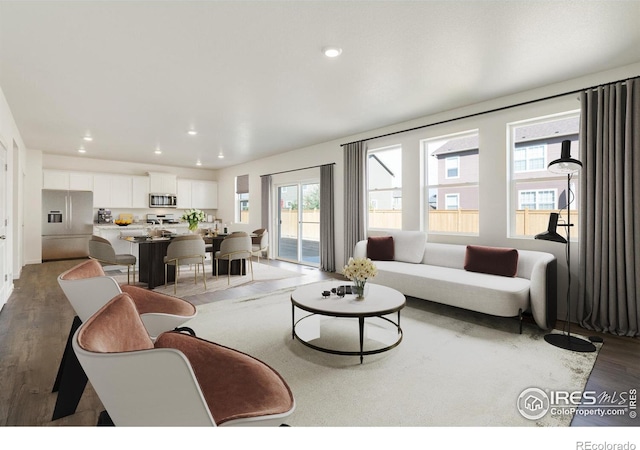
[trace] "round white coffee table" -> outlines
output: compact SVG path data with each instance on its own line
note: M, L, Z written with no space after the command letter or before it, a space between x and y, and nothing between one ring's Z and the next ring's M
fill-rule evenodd
M369 284L368 291L364 300L356 300L355 295L348 294L341 298L335 293L331 293L328 297L324 297L322 293L342 285L348 285L349 282L334 281L325 283L302 286L291 293L292 312L292 338L313 349L328 353L342 355L359 355L362 364L364 355L378 354L394 348L399 345L403 338L403 334L400 324L400 312L406 303L405 296L396 290L385 286ZM303 338L296 332L296 328L301 322L317 315L344 318L357 318L359 323L359 351L349 351L324 347L314 344ZM389 345L373 349L364 350L364 332L365 318L379 318L392 324L397 330L397 339ZM311 313L295 321L295 308ZM386 317L383 317L397 312L397 323Z

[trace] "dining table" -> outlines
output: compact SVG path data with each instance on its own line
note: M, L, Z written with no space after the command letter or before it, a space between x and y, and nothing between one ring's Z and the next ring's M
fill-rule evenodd
M122 236L121 239L125 240L138 245L138 278L140 282L146 283L148 289L153 289L158 286L165 284L165 269L164 258L167 253L167 248L176 234L161 236ZM229 234L218 234L216 235L202 235L204 241L212 255L212 259L216 252L219 251L222 241ZM244 260L235 260L231 262L231 275L238 275L242 273L246 273L246 265ZM176 274L175 266L169 265L166 272L166 283L174 282ZM228 264L228 260L220 259L219 262L218 273L223 275L228 273L229 269ZM212 262L212 274L216 276L216 264Z

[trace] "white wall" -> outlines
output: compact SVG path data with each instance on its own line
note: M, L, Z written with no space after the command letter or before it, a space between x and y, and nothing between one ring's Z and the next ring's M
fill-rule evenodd
M24 226L24 258L25 264L37 264L42 262L42 247L41 243L42 227L41 213L42 211L42 152L37 150L27 150L26 155L25 176L24 197L25 209L29 211L28 214L29 220L26 220Z
M564 320L565 310L567 268L563 245L526 238L509 238L507 152L507 123L581 108L576 93L555 99L507 109L497 112L455 121L389 137L368 141L369 148L401 144L403 149L403 230L424 230L423 191L423 161L419 140L477 128L480 134L480 231L478 236L462 236L430 234L428 240L435 242L515 247L521 249L545 251L555 254L558 260L558 317ZM341 267L348 255L344 254L343 158L341 144L470 115L548 97L626 78L640 75L640 63L596 74L470 106L351 136L221 170L219 174L220 206L218 212L219 217L233 217L233 189L235 175L250 174L250 224L244 227L247 231L260 227L260 175L335 162L336 222L336 267ZM578 246L573 244L571 259L573 281L578 280ZM577 282L572 287L574 302L578 291Z
M340 243L336 248L337 265L344 258L342 246L344 229L340 225L343 221L343 207L342 188L343 182L342 153L340 146L341 140L312 146L220 170L218 174L218 192L219 196L217 217L232 226L233 230L245 231L249 232L261 227L261 175L292 171L272 176L273 185L300 180L307 180L311 178L319 178L319 169L314 169L299 171L302 169L326 164L335 163L334 174L336 185L341 190L336 192L335 205L335 222L336 244ZM235 211L235 177L249 174L249 189L250 203L249 224L233 223ZM274 230L269 230L273 245Z
M1 88L0 89L0 139L7 150L7 183L9 187L6 206L7 210L8 222L6 233L7 264L9 279L13 280L19 278L23 261L21 251L21 243L23 239L22 230L23 217L20 198L21 199L23 186L21 180L23 156L25 146L16 124L12 113ZM13 290L13 283L8 289Z

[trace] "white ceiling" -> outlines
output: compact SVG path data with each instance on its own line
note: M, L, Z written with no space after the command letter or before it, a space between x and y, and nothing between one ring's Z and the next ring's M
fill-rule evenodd
M50 153L78 156L78 148L84 144L86 157L189 167L199 159L203 168L218 168L343 137L404 121L640 61L640 1L236 1L0 1L0 84L27 147ZM320 50L327 45L339 45L344 51L338 59L327 59ZM191 126L200 133L195 137L185 134ZM93 135L93 142L83 142L85 132ZM158 146L163 155L153 154Z

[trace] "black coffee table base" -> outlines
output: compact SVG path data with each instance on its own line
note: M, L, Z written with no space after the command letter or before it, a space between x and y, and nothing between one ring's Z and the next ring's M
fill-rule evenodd
M296 339L304 345L315 350L330 354L350 356L360 356L360 362L362 365L364 356L382 353L390 350L398 346L401 342L403 338L403 333L400 324L400 311L397 311L397 322L381 315L375 316L362 316L358 317L359 327L359 351L344 351L317 346L301 338L296 332L296 326L302 321L312 316L320 315L327 317L342 317L340 316L330 316L327 314L317 314L315 313L309 314L295 321L295 305L292 304L292 339ZM366 317L377 317L390 323L397 328L398 338L394 343L388 346L371 350L364 350L364 325Z

